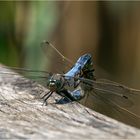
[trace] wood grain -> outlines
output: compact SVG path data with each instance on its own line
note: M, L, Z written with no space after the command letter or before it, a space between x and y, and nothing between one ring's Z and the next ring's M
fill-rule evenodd
M40 94L42 94L48 91L47 89L33 81L26 79L19 75L8 75L0 73L0 139L52 139L61 139L59 140L65 139L69 140L71 139L75 140L76 139L85 139L89 140L98 139L136 139L140 138L140 130L133 127L129 126L107 117L94 111L87 108L76 102L69 103L65 104L55 104L55 99L60 98L55 93L49 100L47 106L42 106L43 102L40 98ZM0 66L0 71L10 72L10 70L5 69Z

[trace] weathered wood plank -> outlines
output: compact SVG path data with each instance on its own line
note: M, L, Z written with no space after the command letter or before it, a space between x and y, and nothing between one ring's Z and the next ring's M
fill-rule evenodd
M126 125L91 110L85 107L78 103L74 102L61 105L59 104L55 104L54 98L58 98L58 95L55 95L49 99L49 104L46 106L42 106L42 102L39 98L41 92L47 92L47 89L37 84L37 83L24 78L18 75L10 75L0 74L0 139L7 139L5 138L14 139L22 139L20 138L26 139L30 138L31 139L90 139L108 138L111 139L122 139L127 138L132 139L136 139L140 138L140 130ZM2 68L0 65L0 71L7 71L9 70Z

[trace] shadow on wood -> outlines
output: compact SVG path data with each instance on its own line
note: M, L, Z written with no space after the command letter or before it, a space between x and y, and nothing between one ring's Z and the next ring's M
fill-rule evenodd
M127 138L136 139L140 138L140 133L139 129L134 128L121 123L117 121L100 114L89 109L76 102L61 105L59 104L55 104L55 98L60 98L56 94L50 98L48 102L49 102L47 106L42 106L43 102L39 98L42 93L47 91L47 89L33 81L31 81L19 75L8 75L0 74L0 134L0 139L25 139L23 138L36 139L90 139L109 138L116 139L122 139ZM6 69L5 69L0 66L0 71L11 71Z

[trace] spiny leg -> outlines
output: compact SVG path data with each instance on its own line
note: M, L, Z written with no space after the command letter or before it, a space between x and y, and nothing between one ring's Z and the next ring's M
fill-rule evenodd
M48 96L46 97L43 104L47 104L47 102L46 102L49 97L53 94L53 92L49 92Z
M48 92L42 96L41 99L44 99L46 97L48 99L48 97L51 94L51 91ZM47 103L45 103L46 101L45 101L46 99L44 100L43 105ZM47 97L46 96L47 96Z
M50 93L52 91L50 91L48 92L41 97L41 99L42 99Z

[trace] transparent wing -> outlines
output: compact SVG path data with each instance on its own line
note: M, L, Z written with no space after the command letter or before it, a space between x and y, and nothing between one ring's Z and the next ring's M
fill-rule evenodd
M104 79L95 81L87 79L80 78L81 82L82 80L82 85L85 90L89 91L89 96L85 105L102 113L110 116L117 119L128 123L132 125L134 125L140 127L140 113L139 109L140 103L140 90L136 90L114 82L107 80Z
M90 87L95 92L100 93L100 95L106 98L115 104L120 106L122 107L126 107L124 108L129 109L133 108L132 109L131 111L135 111L133 109L135 105L136 107L136 103L137 101L139 105L140 103L139 104L140 98L140 90L137 90L130 88L127 87L118 83L117 83L107 80L103 79L105 80L96 80L98 81L89 80L83 83L88 84L84 86L86 87Z
M44 55L46 58L47 63L49 63L49 70L47 66L47 70L52 72L55 73L64 73L70 69L73 65L74 63L63 55L62 54L61 52L50 43L46 41L44 41L41 43L41 47L43 51L41 52L44 52Z
M87 99L87 101L85 105L90 108L96 111L106 115L115 119L123 122L130 125L140 128L140 116L139 118L138 114L132 112L127 108L115 103L114 100L111 100L107 98L106 97L101 95L100 92L96 91L94 91L94 94L89 93L88 99L89 97L90 99L91 100ZM89 102L94 102L91 104L87 103Z
M31 70L32 69L19 68L13 67L1 66L0 69L0 76L7 77L7 78L10 77L15 76L19 76L19 74L25 77L33 80L36 81L41 84L45 86L46 86L47 81L48 77L49 79L52 75L53 74L45 71Z

